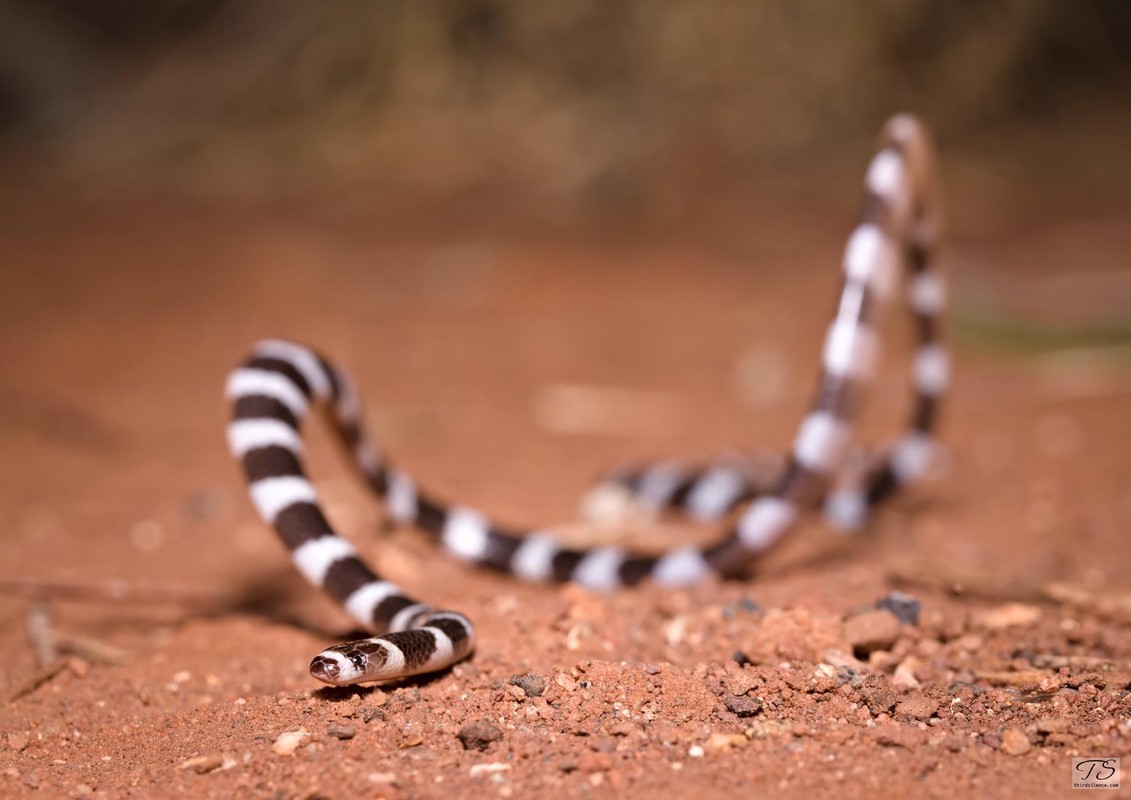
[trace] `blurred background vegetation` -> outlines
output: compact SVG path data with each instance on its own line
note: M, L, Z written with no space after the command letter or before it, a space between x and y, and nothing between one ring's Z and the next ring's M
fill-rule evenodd
M413 2L272 0L0 0L0 138L9 168L43 170L71 179L160 186L222 194L278 195L318 186L393 184L409 192L448 194L482 186L614 209L643 209L665 193L724 182L752 181L773 165L785 168L873 136L884 118L901 108L921 112L946 142L1043 125L1062 128L1123 114L1131 97L1131 3L1124 0L811 0L767 2L748 0L417 0Z

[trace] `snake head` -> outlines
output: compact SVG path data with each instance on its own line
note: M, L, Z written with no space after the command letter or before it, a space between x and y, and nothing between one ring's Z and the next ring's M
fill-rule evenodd
M388 677L384 669L387 662L388 649L378 640L370 639L351 642L326 649L317 655L310 664L310 674L318 680L331 685L344 686L378 680Z

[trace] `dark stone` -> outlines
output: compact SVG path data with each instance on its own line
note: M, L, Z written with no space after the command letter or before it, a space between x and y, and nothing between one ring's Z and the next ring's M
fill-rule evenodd
M899 620L901 624L910 625L918 624L922 603L917 598L902 592L894 591L876 601L875 608L879 610L885 610L889 612Z
M744 696L726 698L725 703L726 709L740 718L753 717L762 711L763 703L761 699Z
M542 695L546 685L546 680L542 676L534 674L520 675L511 675L508 683L522 688L527 697L537 697Z
M466 750L476 750L485 751L491 743L502 739L503 733L499 728L488 722L484 721L469 724L464 726L457 735Z
M352 739L355 735L356 731L354 727L350 725L329 725L326 730L327 735L340 740L347 740Z

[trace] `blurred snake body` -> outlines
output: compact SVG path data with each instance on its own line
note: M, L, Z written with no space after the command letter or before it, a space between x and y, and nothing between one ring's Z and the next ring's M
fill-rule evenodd
M844 250L842 292L824 341L818 392L781 466L770 478L754 479L748 470L722 463L695 470L669 462L615 476L610 480L652 507L677 509L699 519L718 519L737 512L721 540L705 547L686 546L661 554L636 553L615 545L579 551L562 545L551 531L516 531L502 527L477 510L440 502L388 459L362 425L360 398L350 377L329 360L301 344L279 340L261 341L227 380L226 394L233 408L227 432L231 452L242 465L253 504L288 549L299 572L338 601L357 622L377 636L327 648L313 659L309 670L314 678L334 686L386 680L443 669L470 655L475 645L475 628L464 614L432 608L377 575L325 518L317 491L304 469L301 425L310 410L320 409L394 522L424 530L459 559L534 581L571 581L594 590L607 591L648 581L669 587L690 584L712 575L731 576L742 572L793 528L802 512L819 504L832 522L848 528L862 523L873 506L924 475L931 464L938 402L949 382L948 358L940 340L939 320L945 301L944 280L932 262L941 224L934 150L924 126L914 117L899 114L886 124L866 175L863 208ZM880 348L878 332L881 313L898 288L901 270L917 338L911 373L913 408L906 431L891 447L875 452L862 467L854 427L863 393L875 370Z

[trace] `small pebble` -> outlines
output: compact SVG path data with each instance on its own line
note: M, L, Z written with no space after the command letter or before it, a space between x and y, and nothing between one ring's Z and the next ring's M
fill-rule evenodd
M839 674L847 674L850 676L863 671L866 667L862 662L851 655L835 649L830 649L825 651L823 658L825 662L831 665L837 669Z
M897 697L889 682L875 675L868 675L864 680L858 690L869 711L874 714L886 713L896 706Z
M755 671L742 669L734 671L727 675L724 681L724 689L731 695L738 697L747 695L754 689L761 685L761 681Z
M920 683L914 674L914 669L918 662L915 658L910 656L902 661L896 668L892 677L891 682L896 688L908 690L912 689L919 688Z
M1001 737L1000 749L1003 753L1013 756L1022 755L1030 751L1031 745L1027 735L1021 729L1015 728L1009 728L1004 731Z
M734 747L740 747L746 745L748 741L744 735L740 734L726 734L717 732L710 735L705 745L707 749L714 750L725 750Z
M1035 606L1021 603L1007 603L974 615L974 622L990 630L1001 630L1006 628L1031 625L1039 621L1042 615L1041 609Z
M890 612L883 609L861 613L851 618L845 624L845 635L852 647L854 655L858 658L864 658L877 651L885 651L890 649L900 635L900 621Z
M924 720L929 718L937 712L938 708L938 702L926 696L920 695L921 696L912 697L900 703L896 708L896 714L905 717L916 720Z
M484 751L493 742L504 738L501 729L486 721L467 724L461 729L457 735L466 750L475 750Z
M279 734L272 747L273 751L280 756L292 756L304 739L310 735L307 731L301 729L293 731L289 731Z
M837 674L837 667L831 664L825 663L821 663L814 668L813 675L814 679L823 681L836 678Z
M366 707L359 711L362 721L368 724L374 721L382 721L386 719L385 709L379 707Z
M180 769L187 769L199 774L205 774L216 770L224 765L224 760L222 756L218 754L211 754L192 757L178 764Z
M901 623L907 625L917 625L922 607L921 602L916 598L903 592L893 591L876 602L875 606L876 610L884 610L890 612Z
M541 696L545 689L546 685L545 678L539 675L533 674L525 675L514 675L509 679L508 683L514 686L521 688L525 693L527 697L536 697Z
M327 735L340 740L348 740L354 738L356 730L352 725L334 725L329 725L326 729Z
M727 710L741 718L753 717L762 711L763 703L760 699L743 696L737 697L732 696L725 699L725 706Z

